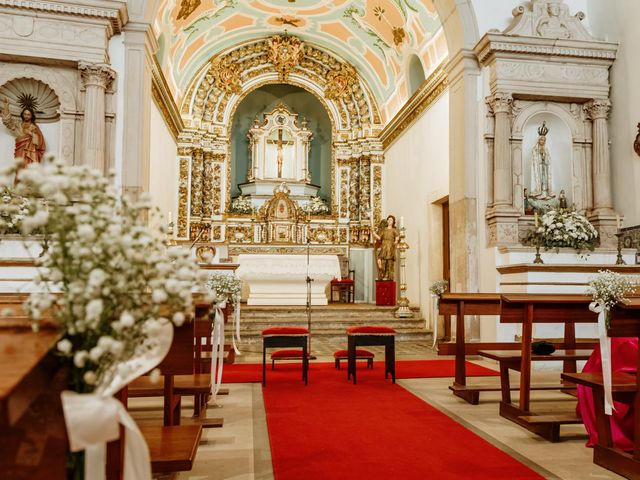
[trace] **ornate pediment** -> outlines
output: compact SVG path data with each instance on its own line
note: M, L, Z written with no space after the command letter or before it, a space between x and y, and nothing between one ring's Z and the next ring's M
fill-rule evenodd
M557 39L585 40L590 41L595 39L584 27L581 22L585 17L584 12L577 12L574 16L570 15L569 6L565 4L563 0L532 0L529 5L516 7L512 13L514 17L512 25L502 33L506 35L538 37Z

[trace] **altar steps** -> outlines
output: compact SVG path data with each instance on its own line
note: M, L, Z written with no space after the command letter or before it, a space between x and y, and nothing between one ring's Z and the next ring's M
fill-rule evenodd
M311 311L312 327L312 334L330 340L345 339L345 329L352 326L367 325L384 325L394 328L397 332L396 338L400 341L406 340L417 341L428 341L431 337L431 332L425 329L425 321L417 307L411 309L415 317L409 318L396 318L394 314L398 307L382 307L366 304L331 304L327 306L314 306ZM275 326L307 327L306 307L302 306L250 306L242 305L241 316L241 335L244 342L252 343L260 340L260 332L264 329Z

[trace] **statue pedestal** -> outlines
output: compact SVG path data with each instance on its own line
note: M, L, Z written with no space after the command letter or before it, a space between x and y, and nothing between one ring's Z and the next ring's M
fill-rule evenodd
M382 281L376 280L376 306L396 306L396 292L397 290L395 281Z

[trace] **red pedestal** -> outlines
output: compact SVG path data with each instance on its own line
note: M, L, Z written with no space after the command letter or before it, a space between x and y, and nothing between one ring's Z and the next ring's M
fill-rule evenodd
M376 306L396 306L396 282L392 281L376 281Z

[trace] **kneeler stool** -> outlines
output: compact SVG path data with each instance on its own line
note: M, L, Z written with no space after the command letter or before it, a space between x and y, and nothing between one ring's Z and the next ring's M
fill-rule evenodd
M301 348L300 357L302 360L302 378L306 386L308 383L308 373L309 359L307 345L308 345L309 329L298 327L274 327L263 330L261 333L263 340L262 385L266 387L266 352L267 348ZM280 357L295 358L299 351L285 350ZM273 356L278 357L278 352L275 352Z
M392 378L393 383L395 383L395 330L389 327L383 326L355 326L346 329L348 344L347 354L348 360L348 379L353 379L353 384L356 384L356 369L357 347L366 346L385 346L385 379L390 373Z

